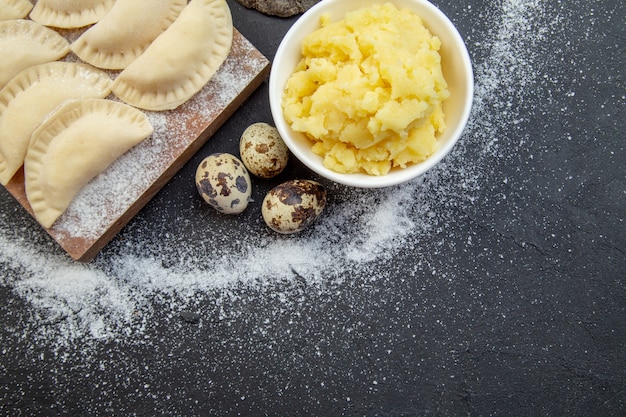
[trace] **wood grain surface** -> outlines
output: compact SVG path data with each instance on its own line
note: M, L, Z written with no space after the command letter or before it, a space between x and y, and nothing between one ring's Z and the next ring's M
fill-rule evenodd
M269 72L270 62L235 28L232 48L225 62L207 85L190 100L174 110L163 112L145 112L155 128L153 135L131 150L90 183L83 192L78 194L66 212L47 231L70 256L77 261L88 262L126 225L200 148L266 78ZM23 168L5 187L29 213L33 214L25 193ZM73 34L65 33L71 38Z

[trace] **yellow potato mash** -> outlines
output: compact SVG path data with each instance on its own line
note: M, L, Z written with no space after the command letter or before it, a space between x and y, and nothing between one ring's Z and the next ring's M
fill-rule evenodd
M441 41L429 32L418 15L409 10L400 10L390 3L362 8L347 14L343 20L332 22L327 14L321 18L321 28L306 37L302 45L303 57L287 82L282 104L285 118L294 130L305 133L313 142L312 150L324 158L324 166L340 173L363 172L372 175L384 175L394 167L402 167L425 160L438 148L437 134L445 130L445 121L441 103L450 96L442 71L439 50Z

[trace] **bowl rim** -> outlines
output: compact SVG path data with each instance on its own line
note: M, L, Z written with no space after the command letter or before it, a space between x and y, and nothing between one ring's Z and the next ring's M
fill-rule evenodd
M269 77L269 92L270 110L276 127L292 154L309 169L322 177L340 184L358 188L381 188L400 184L419 177L439 163L452 149L458 141L468 122L473 102L474 80L472 65L467 47L462 37L452 22L438 7L426 0L370 0L360 2L358 6L350 6L348 10L355 10L375 4L391 3L400 8L411 8L407 4L425 9L431 14L437 16L439 22L453 39L458 56L461 60L467 93L464 98L459 122L454 126L452 132L445 132L450 138L437 149L434 154L423 161L403 168L395 168L385 175L377 176L361 173L340 173L327 168L321 162L323 158L309 150L304 150L289 139L292 135L304 135L293 131L284 118L282 107L282 96L284 89L284 82L279 86L279 76L285 72L274 63L279 62L293 49L294 39L302 38L311 32L302 32L303 26L311 25L314 18L319 25L319 18L331 8L335 6L347 7L345 0L322 0L300 16L283 37L276 51ZM292 67L284 79L285 83L293 71ZM435 33L429 28L433 34L439 36L442 32ZM424 18L424 23L428 28L428 22Z

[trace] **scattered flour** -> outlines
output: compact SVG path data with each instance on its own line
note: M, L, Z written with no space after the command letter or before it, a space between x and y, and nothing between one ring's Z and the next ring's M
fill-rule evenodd
M486 44L472 45L470 36L469 49L481 52L484 58L474 62L476 78L475 104L469 125L457 148L441 165L422 178L407 184L382 190L356 190L330 185L329 192L333 198L325 213L313 227L297 238L269 235L261 231L246 234L246 243L239 242L207 252L201 247L176 243L195 240L194 236L159 238L157 232L129 227L126 240L117 240L90 265L73 263L64 254L38 242L30 243L27 237L31 230L12 230L7 221L0 221L0 264L20 273L0 277L0 284L9 287L32 306L37 320L26 333L59 349L71 345L77 340L106 341L142 332L154 308L171 309L173 315L198 301L198 297L215 297L228 288L298 279L319 286L334 280L349 280L353 275L366 274L373 263L391 261L401 250L413 250L417 264L427 263L423 253L437 248L420 248L420 238L445 226L445 222L454 221L451 207L471 203L485 173L481 162L499 155L498 143L503 128L512 126L521 116L515 105L523 96L531 94L537 75L532 49L540 46L547 27L543 26L543 2L536 0L506 0L493 3L493 29ZM235 244L237 257L225 256L233 250Z

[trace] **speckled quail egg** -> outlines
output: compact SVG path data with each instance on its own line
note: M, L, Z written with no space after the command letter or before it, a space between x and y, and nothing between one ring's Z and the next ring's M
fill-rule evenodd
M287 165L289 157L289 151L276 128L266 123L259 122L251 125L243 132L240 141L240 153L242 161L251 173L262 178L272 178L279 174Z
M326 190L321 184L315 181L307 180L292 180L282 183L271 190L264 199L262 206L262 216L267 225L273 230L282 234L287 234L299 232L314 222L321 213L326 203Z
M223 213L230 214L238 214L245 210L249 203L252 189L250 177L248 172L242 162L236 157L227 153L216 153L206 157L199 165L196 172L196 184L198 191L202 197L210 206Z

